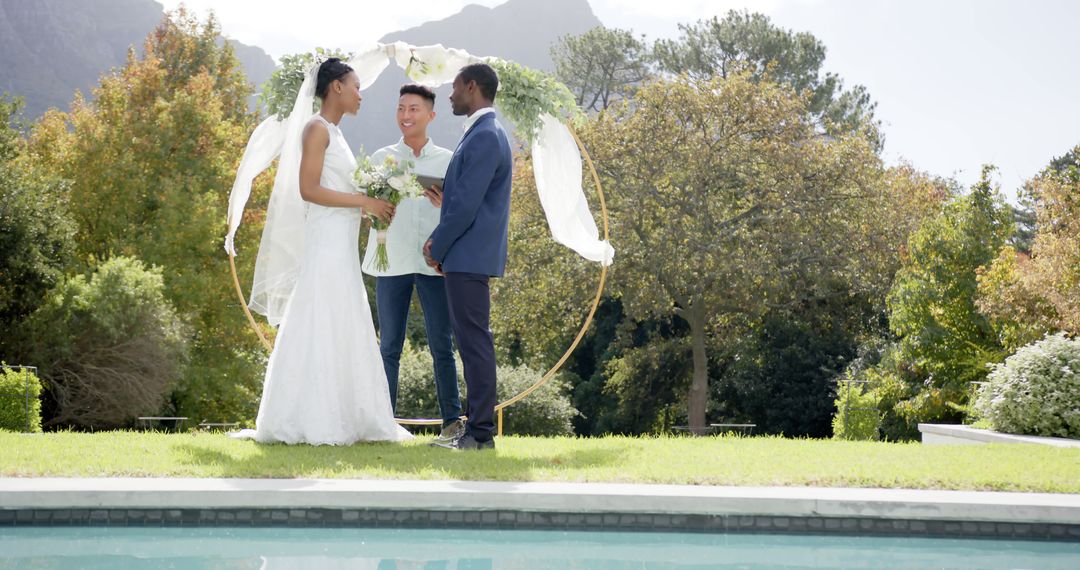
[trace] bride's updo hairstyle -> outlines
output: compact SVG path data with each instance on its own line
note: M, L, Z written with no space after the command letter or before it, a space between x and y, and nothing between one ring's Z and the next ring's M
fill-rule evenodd
M318 98L325 99L331 84L336 80L340 79L349 73L354 69L337 58L329 58L320 65L317 74L316 89L315 93Z

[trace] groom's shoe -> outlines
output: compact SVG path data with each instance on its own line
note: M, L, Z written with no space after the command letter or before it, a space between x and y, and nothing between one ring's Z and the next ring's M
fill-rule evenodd
M482 441L478 440L471 435L466 433L454 441L452 445L452 449L473 450L495 449L495 443L493 439Z
M466 450L474 450L495 449L495 443L493 439L484 441L478 440L471 435L466 433L448 444L439 444L440 447L444 447L449 449Z
M457 419L443 428L439 436L433 440L432 445L442 446L447 445L464 435L465 431L465 425L463 420Z

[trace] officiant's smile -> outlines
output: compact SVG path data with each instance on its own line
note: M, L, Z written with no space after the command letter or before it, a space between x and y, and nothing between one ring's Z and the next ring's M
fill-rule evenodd
M427 128L436 115L434 108L434 102L417 93L405 93L400 96L396 117L399 127L407 144L414 149L414 154L419 157L419 151L427 141Z

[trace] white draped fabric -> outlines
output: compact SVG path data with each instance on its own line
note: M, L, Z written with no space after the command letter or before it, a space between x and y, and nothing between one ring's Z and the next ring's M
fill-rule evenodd
M597 227L584 194L582 180L582 159L577 144L566 125L551 115L546 114L541 117L541 128L531 147L535 180L541 205L544 211L553 238L558 242L572 249L584 258L608 266L613 262L614 250L610 243L599 239Z
M268 117L255 129L244 152L230 196L225 250L231 255L236 255L234 241L254 178L278 158L278 169L270 199L249 304L251 309L266 316L273 326L279 323L296 280L304 247L304 224L307 208L299 193L299 169L302 129L313 114L315 80L313 67L303 82L290 116L284 120ZM596 224L589 210L582 186L582 165L580 153L566 126L550 115L544 115L540 132L532 146L535 176L539 195L553 238L588 260L610 266L615 252L608 242L600 240ZM417 47L400 42L368 48L348 61L359 77L362 89L369 87L392 60L405 70L413 81L433 87L452 82L461 67L491 58L477 58L461 50L445 48L439 45Z

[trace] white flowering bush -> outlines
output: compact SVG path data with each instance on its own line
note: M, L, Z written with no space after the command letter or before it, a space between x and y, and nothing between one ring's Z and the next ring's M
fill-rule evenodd
M1080 438L1080 339L1071 339L1059 332L1020 349L1003 363L996 365L988 378L988 382L980 390L976 405L977 412L990 423L994 430L1007 433L1074 438Z

